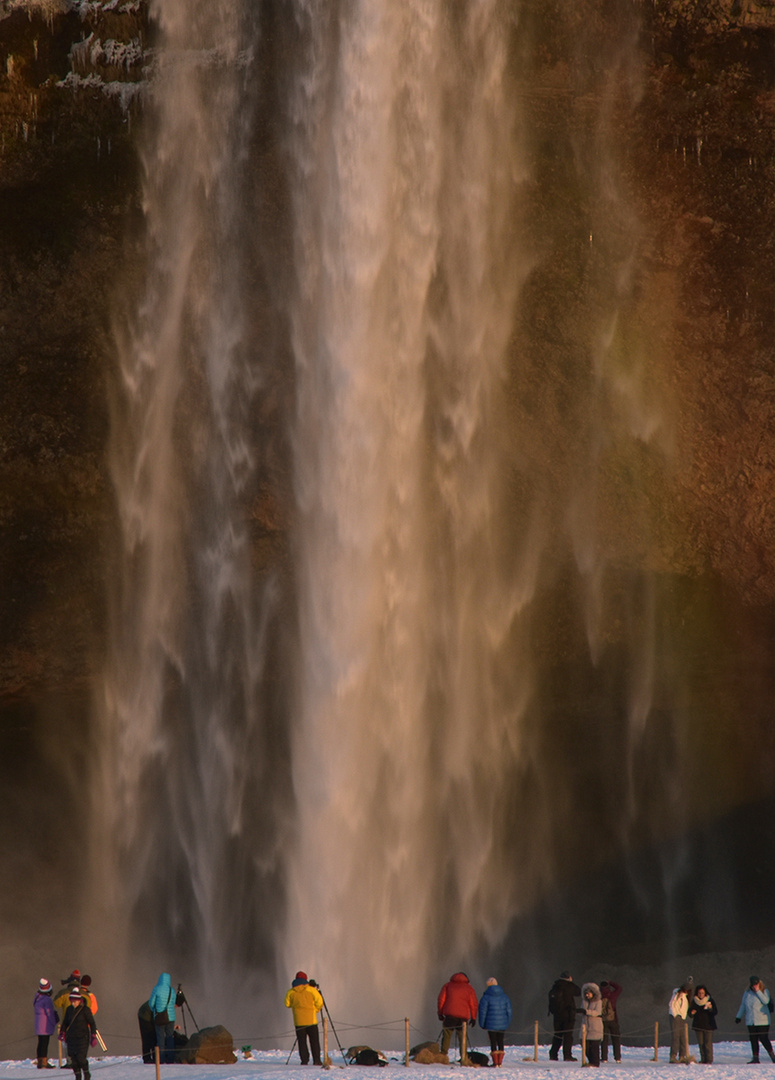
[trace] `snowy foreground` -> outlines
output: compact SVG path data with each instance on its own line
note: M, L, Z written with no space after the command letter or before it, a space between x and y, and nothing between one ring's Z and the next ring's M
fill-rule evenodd
M653 1061L653 1048L623 1047L623 1063L602 1063L599 1072L635 1080L670 1078L678 1080L687 1068L695 1072L708 1070L713 1080L748 1080L762 1072L775 1078L775 1065L768 1063L757 1066L749 1065L750 1049L748 1042L718 1042L714 1048L714 1065L693 1064L688 1066L668 1064L669 1048L660 1046L658 1063ZM314 1067L301 1067L295 1052L287 1065L288 1050L255 1051L233 1065L161 1065L162 1080L309 1080L315 1073ZM533 1047L507 1047L503 1067L491 1076L504 1080L517 1076L519 1080L556 1078L582 1068L580 1062L549 1062L547 1046L539 1047L539 1061L533 1061ZM388 1068L347 1066L347 1070L365 1078L372 1074L374 1080L388 1072L400 1080L402 1071L410 1072L414 1080L443 1080L464 1071L459 1064L441 1065L418 1065L411 1062L408 1071L403 1063L403 1055L395 1051L388 1054L390 1061ZM155 1066L144 1065L139 1057L104 1056L91 1058L91 1069L93 1080L155 1080ZM0 1080L32 1080L38 1071L32 1058L21 1061L0 1061ZM346 1069L341 1054L336 1049L331 1069L316 1071L340 1072ZM73 1075L71 1071L57 1070L64 1080ZM580 1056L580 1047L574 1047L574 1053ZM466 1069L469 1076L475 1071Z

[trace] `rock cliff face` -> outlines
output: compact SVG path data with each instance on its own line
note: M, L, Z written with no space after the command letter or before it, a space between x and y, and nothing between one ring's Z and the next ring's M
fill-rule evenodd
M110 309L128 256L129 226L138 206L138 168L131 127L138 112L145 11L139 3L4 3L0 4L0 367L4 398L0 423L0 611L0 694L25 694L44 687L69 686L85 679L99 662L104 615L103 552L111 500L103 461L108 422L105 385L106 357L110 355Z
M652 51L645 96L638 113L651 140L640 139L634 163L642 182L633 181L650 227L649 276L666 288L675 305L665 323L669 378L676 396L677 475L675 497L685 517L691 570L717 573L747 602L766 605L773 601L775 535L772 421L775 395L772 337L775 292L772 235L774 206L762 193L771 187L775 140L775 10L770 4L733 3L655 5L645 24Z

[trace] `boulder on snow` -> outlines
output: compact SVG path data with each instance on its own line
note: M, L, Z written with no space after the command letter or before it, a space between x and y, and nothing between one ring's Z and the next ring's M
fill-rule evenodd
M223 1025L217 1025L212 1027L202 1029L190 1036L188 1043L180 1052L180 1061L187 1064L233 1064L238 1060L233 1050L233 1037Z
M449 1058L447 1053L441 1053L439 1042L425 1042L413 1047L410 1051L410 1056L412 1060L419 1064L449 1064Z

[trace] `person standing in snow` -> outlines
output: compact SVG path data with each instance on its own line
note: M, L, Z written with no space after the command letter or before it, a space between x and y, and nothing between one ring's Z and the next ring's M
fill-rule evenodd
M615 1062L621 1062L621 1046L620 1029L617 1010L617 1002L622 989L619 984L611 980L601 980L600 987L602 1002L603 1042L601 1048L601 1061L605 1063L608 1059L608 1047L610 1038Z
M443 1025L442 1030L441 1053L447 1053L449 1048L453 1031L461 1032L464 1020L471 1027L475 1026L478 1004L476 995L466 974L458 971L442 988L437 999L437 1014Z
M318 1015L324 1006L323 998L316 985L312 985L303 971L298 971L285 998L285 1006L291 1008L298 1045L299 1054L302 1066L309 1064L311 1050L313 1064L321 1066L320 1045L318 1022Z
M572 1050L576 1011L575 998L581 994L581 989L573 982L570 972L564 970L550 989L548 1011L553 1016L554 1028L554 1035L550 1048L549 1056L551 1060L558 1060L559 1050L562 1046L564 1061L574 1061Z
M90 1072L88 1062L88 1053L89 1045L96 1046L96 1023L89 1007L84 1003L80 990L75 986L69 993L69 1004L60 1028L60 1040L65 1041L72 1068L76 1080L90 1080Z
M504 1033L510 1026L513 1014L512 1005L508 996L500 986L495 978L491 977L487 981L485 990L479 1002L478 1013L478 1020L480 1028L488 1032L493 1066L502 1066L504 1055Z
M713 1032L717 1026L715 1018L718 1008L704 985L698 985L696 989L689 1008L689 1016L692 1020L692 1026L697 1038L701 1063L713 1064Z
M69 1006L69 992L74 988L80 988L81 972L75 968L67 978L61 980L62 989L53 997L53 1003L59 1017L60 1021L64 1018L64 1014Z
M686 1064L689 1060L688 1023L689 996L692 988L691 981L686 982L673 990L669 1003L669 1012L671 1027L671 1050L669 1060L671 1064L681 1063Z
M96 995L92 988L92 980L90 975L83 975L81 979L80 986L83 998L85 1003L90 1009L94 1016L98 1010L98 1005Z
M758 976L752 975L749 981L749 988L744 992L739 1010L736 1016L736 1024L744 1018L748 1029L752 1052L752 1060L748 1063L759 1063L759 1045L763 1045L771 1060L775 1063L775 1054L769 1037L770 1015L770 992L765 987L762 981Z
M56 1029L57 1017L52 998L53 988L49 980L41 977L34 1002L35 1033L37 1037L37 1069L54 1068L48 1061L48 1049L50 1037Z
M156 1033L153 1017L148 1001L145 1001L138 1009L138 1021L141 1039L141 1054L143 1062L147 1064L153 1064L155 1059Z
M156 1032L156 1042L160 1052L160 1063L174 1063L176 1059L175 1052L175 1017L176 993L172 986L170 973L162 973L149 998L149 1004Z
M600 1050L603 1037L602 1004L602 999L599 986L593 982L588 982L582 985L582 1009L586 1017L586 1052L588 1064L594 1067L600 1067Z

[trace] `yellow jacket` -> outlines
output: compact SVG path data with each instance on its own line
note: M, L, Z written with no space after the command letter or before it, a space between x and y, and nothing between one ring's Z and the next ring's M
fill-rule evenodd
M69 995L72 985L66 985L60 990L56 992L53 998L53 1002L60 1024L69 1005Z
M291 988L287 993L285 999L285 1006L291 1008L293 1012L294 1027L304 1027L316 1025L319 1011L323 1009L323 998L316 988L305 983Z
M69 995L73 984L64 986L53 998L54 1005L60 1022L63 1018L66 1010L69 1004ZM96 1014L98 1007L96 996L91 990L82 988L81 992L84 1003L91 1009L92 1014Z

